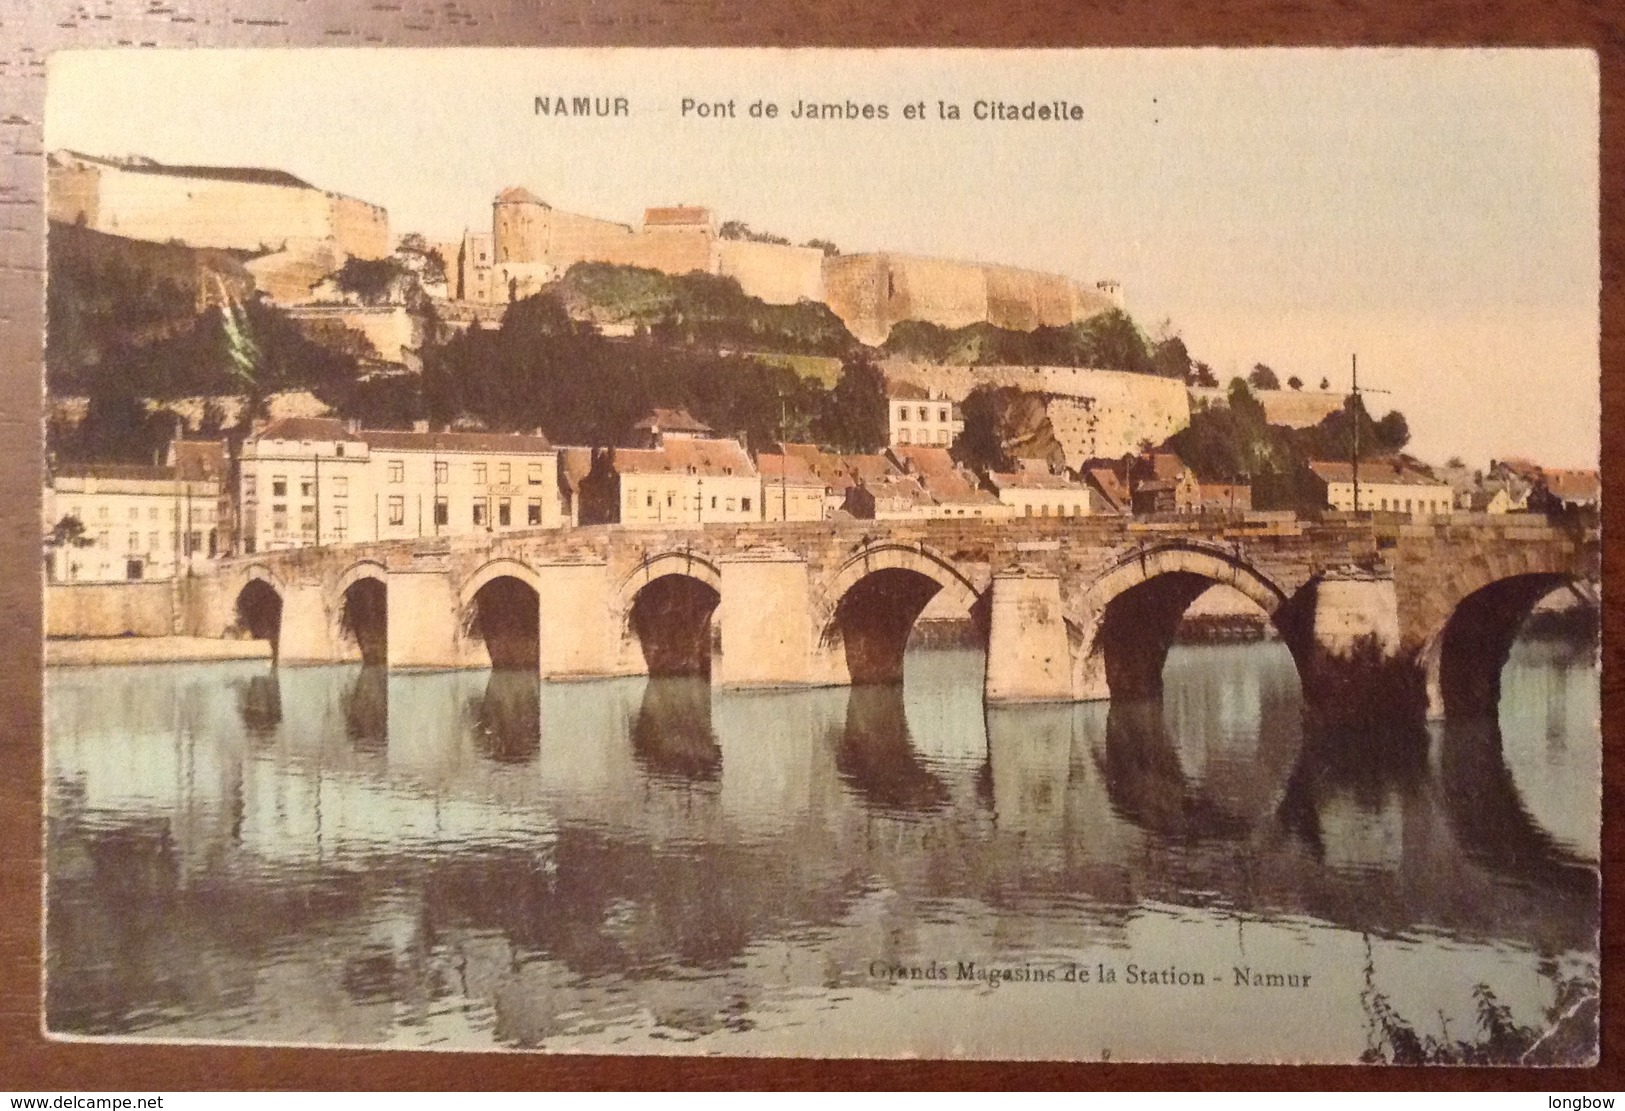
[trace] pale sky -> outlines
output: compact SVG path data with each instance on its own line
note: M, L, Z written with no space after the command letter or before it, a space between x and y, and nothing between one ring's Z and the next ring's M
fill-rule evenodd
M466 226L488 230L492 195L521 184L559 208L636 224L645 206L689 202L797 241L827 237L847 252L880 249L998 262L1123 283L1128 308L1147 329L1166 319L1224 380L1264 360L1281 374L1347 387L1350 352L1359 352L1362 384L1393 390L1368 405L1404 410L1423 458L1529 456L1551 465L1596 466L1599 436L1598 76L1590 51L1261 50L1099 51L331 50L73 52L50 58L46 145L171 162L275 167L388 208L392 231L454 237ZM978 122L970 117L977 99L1068 101L1084 106L1081 122ZM627 96L628 118L549 118L533 114L534 96ZM788 114L798 100L887 104L887 120L793 120ZM684 118L682 98L735 103L735 119ZM747 115L758 98L779 104L776 120ZM937 119L938 100L959 104L961 121ZM905 119L903 105L923 102L927 119Z

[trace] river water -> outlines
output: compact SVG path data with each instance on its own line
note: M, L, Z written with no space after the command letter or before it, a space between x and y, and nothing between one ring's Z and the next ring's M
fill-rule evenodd
M1294 665L1278 643L1174 648L1161 702L983 710L979 652L911 651L903 687L738 693L679 678L540 685L533 676L485 672L392 675L352 666L273 670L264 662L57 669L48 673L48 1028L68 1035L568 1051L1349 1062L1376 1048L1396 1020L1423 1038L1472 1039L1485 987L1516 1025L1543 1026L1562 979L1596 980L1600 742L1595 654L1554 641L1519 641L1504 674L1501 719L1392 737L1304 738Z

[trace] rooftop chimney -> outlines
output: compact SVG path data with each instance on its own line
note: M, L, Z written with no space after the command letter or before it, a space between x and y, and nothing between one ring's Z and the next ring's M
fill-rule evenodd
M414 433L429 433L429 422L426 420L414 420L412 429Z

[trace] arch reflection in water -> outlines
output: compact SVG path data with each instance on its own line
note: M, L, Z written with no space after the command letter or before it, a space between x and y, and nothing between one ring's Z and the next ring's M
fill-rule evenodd
M845 721L835 742L836 767L841 777L871 805L892 810L928 812L942 808L950 794L944 782L924 765L910 738L902 685L874 684L851 687Z
M346 735L358 751L383 753L387 750L389 723L389 677L386 668L364 665L344 692L342 699Z
M712 694L709 681L705 678L672 676L649 678L632 729L633 754L641 764L653 772L695 780L716 780L722 772L722 754L712 723Z
M484 756L499 763L520 764L532 762L538 754L541 742L540 696L538 676L532 671L503 669L491 671L484 693L469 705L469 716L477 749Z
M236 682L238 712L245 729L251 736L266 736L275 731L282 723L282 707L280 685L278 672L274 669L265 674L253 676Z

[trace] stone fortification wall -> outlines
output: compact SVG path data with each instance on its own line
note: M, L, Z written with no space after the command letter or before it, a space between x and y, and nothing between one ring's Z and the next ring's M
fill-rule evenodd
M948 398L959 402L977 386L1009 387L1051 395L1046 410L1069 467L1076 469L1087 458L1114 458L1138 450L1143 440L1158 444L1190 424L1190 403L1185 385L1176 379L1097 369L1056 367L938 365L890 360L882 365L887 378L942 392Z
M417 334L417 322L404 305L388 306L299 306L288 309L290 317L311 337L319 342L322 331L335 326L360 332L371 343L379 358L392 363L415 361L420 338Z
M882 253L830 257L824 264L825 301L862 342L882 344L894 324L904 320L926 321L951 329L982 322L1009 329L1028 330L1041 326L1060 326L1082 320L1115 306L1110 295L1059 275L1011 267Z
M186 176L179 173L130 170L118 166L81 162L50 165L48 206L52 219L130 238L164 242L177 239L191 246L246 250L279 249L301 242L332 241L343 252L376 259L390 252L385 209L307 186Z
M578 261L606 261L625 252L634 236L633 229L626 225L566 212L534 200L499 201L493 205L493 248L495 264L550 264L559 274Z
M1342 409L1346 399L1346 394L1327 391L1261 390L1254 389L1252 393L1263 405L1267 422L1291 428L1304 428L1316 426L1327 416ZM1189 391L1194 404L1221 407L1227 406L1227 391L1223 389L1197 387Z
M794 304L801 300L822 301L824 297L823 271L825 255L818 249L748 241L717 239L716 244L716 273L737 280L745 293L772 304Z
M331 208L332 239L337 243L339 250L348 255L369 259L381 259L392 253L386 210L380 206L338 194L326 194Z

